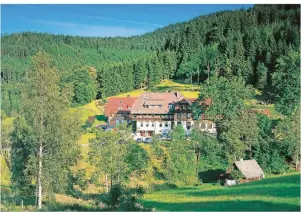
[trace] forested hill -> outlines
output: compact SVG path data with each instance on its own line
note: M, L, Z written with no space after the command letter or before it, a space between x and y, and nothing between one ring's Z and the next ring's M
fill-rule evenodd
M225 11L198 17L189 21L168 26L144 35L125 38L94 38L26 32L8 35L2 35L2 43L1 56L2 62L1 73L2 93L2 110L11 115L20 110L21 85L24 80L25 73L30 70L30 59L37 52L43 50L52 56L54 64L60 72L62 85L72 82L75 95L73 101L73 105L80 105L88 102L93 99L109 96L147 86L152 87L159 83L161 79L178 78L185 79L189 82L200 83L212 75L222 75L228 77L240 75L248 83L263 91L270 100L279 96L283 87L277 83L277 79L281 78L281 74L277 74L277 69L286 68L278 64L284 61L299 62L300 28L300 5L256 5L248 10ZM292 91L289 101L294 101L296 92Z

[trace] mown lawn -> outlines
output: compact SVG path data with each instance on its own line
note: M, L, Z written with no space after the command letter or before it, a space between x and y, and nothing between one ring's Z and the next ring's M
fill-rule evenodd
M142 202L146 207L153 208L159 211L222 211L300 211L300 175L297 173L268 178L263 180L243 184L233 187L225 187L217 185L205 184L199 186L174 189L145 194Z

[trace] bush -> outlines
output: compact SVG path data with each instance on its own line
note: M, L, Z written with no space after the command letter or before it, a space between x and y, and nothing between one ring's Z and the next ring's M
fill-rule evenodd
M162 184L154 184L152 187L152 191L158 191L170 189L174 189L178 188L178 186L174 184L164 183Z
M144 191L141 187L134 189L127 189L123 188L120 184L117 184L113 185L109 193L103 197L103 202L113 209L118 209L124 211L139 211L144 210L143 206L142 205L138 203L139 198L143 195Z
M236 169L234 169L231 173L231 178L235 180L238 180L244 177L240 171Z
M75 178L75 183L83 190L87 189L88 185L88 181L86 179L86 171L84 169L80 169L77 174Z

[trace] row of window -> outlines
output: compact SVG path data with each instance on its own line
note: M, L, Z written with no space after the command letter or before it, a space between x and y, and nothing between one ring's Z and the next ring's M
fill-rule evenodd
M134 118L167 118L172 119L173 117L173 115L134 115Z
M178 119L185 118L186 115L186 118L191 118L191 113L186 113L188 114L182 113L178 113L177 116Z
M204 130L209 129L213 129L213 124L211 123L201 123L200 126L200 128Z
M167 122L163 122L163 124L161 123L160 122L159 127L166 126L164 127L168 127L168 123ZM150 122L151 123L146 123L145 126L146 127L152 126L153 128L155 126L154 123ZM144 124L142 123L141 122L140 127L144 127Z
M202 122L204 123L200 123L200 128L203 130L209 129L208 130L215 128L214 127L213 123L206 123ZM146 127L152 126L150 127L155 127L155 123L150 122L145 124L145 128ZM164 122L159 124L159 128L160 127L166 126L165 127L171 126L166 122ZM186 128L189 129L193 126L190 121L186 123ZM182 125L182 122L177 122L178 127L179 126ZM140 123L140 127L144 127L144 123Z
M162 108L162 105L145 105L145 108Z

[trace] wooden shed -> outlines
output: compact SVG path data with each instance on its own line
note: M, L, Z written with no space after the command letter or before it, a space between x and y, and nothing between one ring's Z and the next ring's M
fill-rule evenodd
M249 180L256 179L260 179L264 178L264 173L260 166L258 164L255 159L250 159L252 160L245 160L237 161L234 163L236 168L240 171L245 178Z

